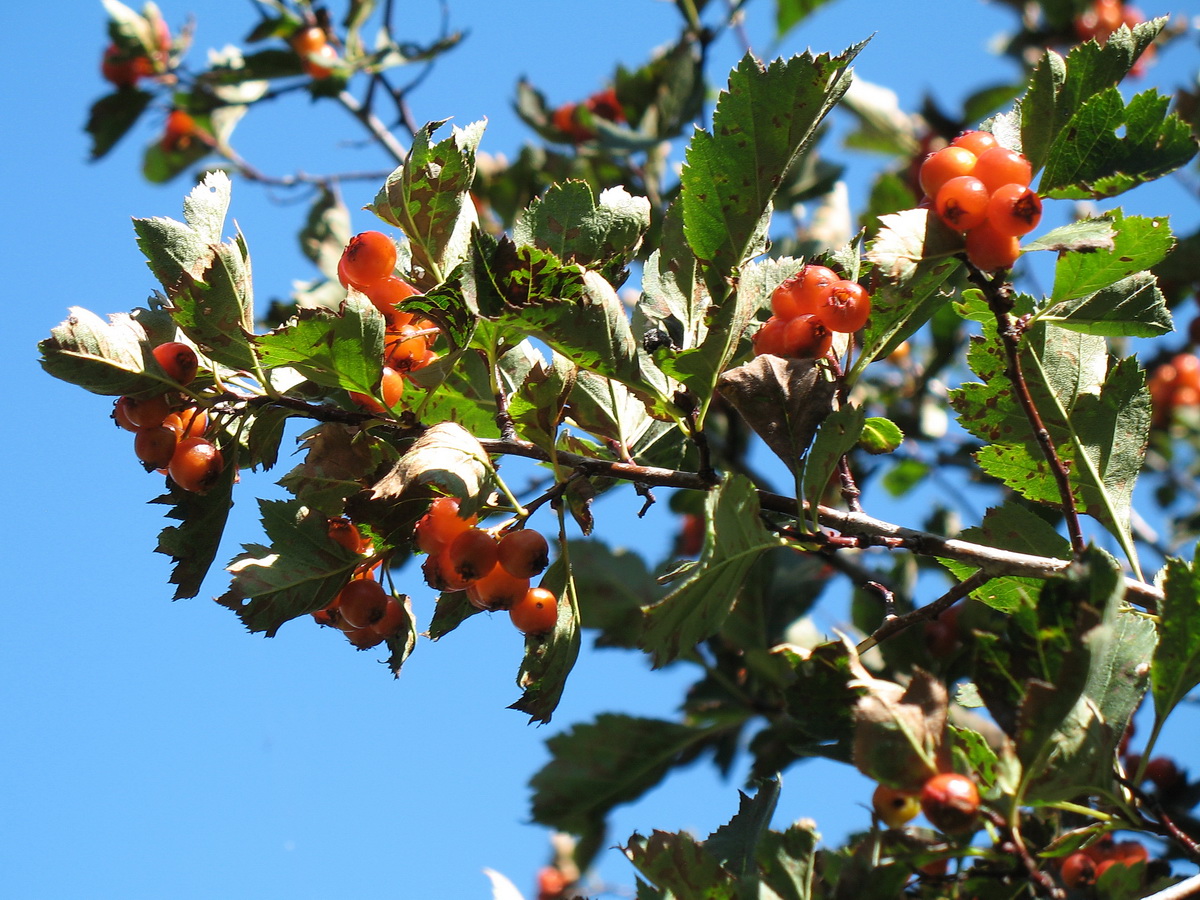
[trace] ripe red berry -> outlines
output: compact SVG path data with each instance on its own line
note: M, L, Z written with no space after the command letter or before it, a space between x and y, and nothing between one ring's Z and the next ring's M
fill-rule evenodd
M123 398L123 416L137 428L144 428L163 424L165 418L170 412L169 402L165 394L143 399L129 397Z
M946 181L938 191L935 200L935 210L944 223L951 229L962 232L972 229L984 223L987 218L989 194L982 181L975 176L959 176Z
M397 315L397 305L407 299L419 293L416 288L402 279L393 275L389 275L371 284L366 285L363 290L374 306L386 317ZM398 327L407 322L397 321L389 321L388 325L389 329Z
M431 502L428 512L416 523L414 534L417 545L422 551L432 555L441 551L462 532L474 526L478 521L476 515L465 518L459 516L460 503L456 497L440 497Z
M801 315L814 313L827 295L833 284L840 279L830 268L809 264L780 284L773 292L771 302L773 313L781 319L789 320Z
M105 49L101 67L101 73L103 78L118 88L126 88L134 86L141 78L152 75L154 71L153 63L146 56L123 51L114 44L110 44Z
M207 428L207 415L205 410L194 406L183 410L169 413L163 420L163 425L174 430L180 439L193 436L203 436Z
M357 578L348 582L339 592L332 605L336 608L344 621L352 628L366 628L383 616L389 596L380 583L368 578Z
M168 115L160 141L161 148L167 153L181 152L190 148L194 140L199 137L200 131L193 117L184 111L174 108Z
M139 426L134 423L130 417L129 410L131 404L137 403L132 398L123 396L116 399L111 413L111 417L120 428L135 433L139 430Z
M875 789L872 798L872 806L879 819L889 828L899 828L917 816L921 809L920 800L915 793L896 789L880 783Z
M389 366L384 366L381 375L381 381L379 391L385 403L381 404L371 396L356 392L348 392L351 399L355 404L376 414L385 414L396 407L399 403L403 395L405 385L403 376L400 372Z
M155 347L152 352L155 359L166 375L181 385L186 385L195 379L198 371L198 359L195 350L188 345L181 342L168 342Z
M343 253L341 268L348 280L356 286L369 286L391 275L396 264L397 256L396 246L390 237L378 231L366 231L352 237Z
M390 330L385 334L384 351L384 359L387 365L398 371L408 371L414 368L419 361L423 360L429 348L427 337L423 334L421 329L412 324L405 324L394 330Z
M1097 877L1096 864L1089 855L1083 852L1076 852L1063 859L1060 870L1060 878L1066 887L1074 889L1086 887L1094 884Z
M1145 778L1152 782L1160 792L1169 792L1181 784L1182 774L1172 759L1168 757L1156 757L1147 761L1145 769Z
M920 795L921 808L929 822L945 833L960 833L972 831L977 827L978 812L980 799L977 788L971 779L961 774L951 772L936 775L928 779L922 787Z
M549 548L545 537L540 533L530 528L507 532L498 544L497 562L513 576L518 577L533 578L540 574L549 564Z
M1005 185L1014 183L1023 186L1029 186L1032 176L1032 168L1028 160L1018 152L1000 146L987 151L979 157L972 174L983 183L989 195Z
M174 455L179 440L176 431L163 425L139 429L134 440L134 453L148 471L168 466Z
M456 537L448 546L446 551L450 565L462 580L472 582L488 574L497 565L498 543L490 532L476 528L468 528Z
M953 178L972 174L977 162L977 157L969 150L960 146L950 146L929 155L921 165L918 176L920 187L928 197L935 197L943 185Z
M302 66L306 74L317 80L326 78L330 76L338 62L338 56L336 51L330 44L324 44L312 52L304 56Z
M526 578L519 578L508 573L502 566L496 565L485 575L472 583L466 588L468 601L480 609L489 610L509 608L526 594L530 587L530 580Z
M1004 235L995 230L987 221L966 233L965 246L967 257L976 267L984 271L994 271L1011 267L1020 254L1019 240L1016 236Z
M327 526L327 533L331 540L353 553L362 555L369 545L355 524L345 517L338 517L329 519Z
M1021 236L1030 232L1039 224L1042 213L1042 203L1037 193L1028 187L1013 183L1002 186L993 192L988 202L986 214L988 223L1000 234L1014 236Z
M856 282L847 280L839 280L833 284L830 291L815 312L816 317L833 332L852 333L864 327L870 315L871 307L870 295L866 289Z
M814 359L825 357L832 345L833 332L816 316L807 314L795 317L789 321L785 330L782 355L793 358Z
M784 342L788 321L773 314L752 337L754 352L756 356L767 354L783 357L785 353L785 346Z
M440 592L454 592L467 589L473 582L462 577L454 568L450 561L447 548L442 548L428 557L422 565L422 571L427 585Z
M393 597L389 597L382 616L370 626L375 633L384 637L389 637L398 633L405 620L405 614L404 607Z
M300 29L292 35L289 42L297 54L304 56L317 52L328 43L325 32L319 27L314 26Z
M510 618L517 629L528 635L540 635L553 631L557 622L557 599L551 591L540 587L529 587L525 594L517 599L509 609Z
M977 157L999 145L996 139L990 132L977 131L965 131L951 141L951 146L960 147L969 151Z
M212 442L200 437L192 437L180 441L168 465L168 473L173 481L181 488L190 492L205 493L219 478L224 466L222 454Z
M356 629L345 629L344 633L348 641L359 650L366 650L376 646L383 642L384 638L370 627L365 627Z

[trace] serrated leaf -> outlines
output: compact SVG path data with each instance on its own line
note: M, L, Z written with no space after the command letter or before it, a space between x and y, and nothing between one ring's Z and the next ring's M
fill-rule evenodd
M168 382L154 361L145 328L139 320L141 316L151 317L156 315L145 310L132 314L115 314L106 322L94 313L80 307L71 307L69 318L51 331L51 336L38 344L43 369L53 376L98 394L110 396L130 395L162 390Z
M99 160L109 153L116 144L134 126L153 98L151 93L133 88L122 88L97 100L90 109L85 129L92 139L89 156L92 161Z
M549 251L562 260L598 270L611 279L625 267L650 224L650 204L647 199L633 196L620 186L606 189L597 198L588 183L580 181L567 181L552 185L546 193L531 204L514 225L513 236L518 245L532 245Z
M1110 337L1154 337L1173 331L1173 321L1154 274L1144 272L1129 277L1099 290L1085 297L1057 304L1039 315L1038 319L1072 331Z
M280 328L258 338L258 349L264 368L290 366L318 384L374 396L381 377L385 327L384 317L364 295L352 290L338 313L320 309L302 309Z
M703 843L703 850L746 885L757 880L756 852L760 842L767 831L779 800L780 782L776 779L771 779L760 785L753 799L740 790L738 811L729 822L723 825L710 835Z
M684 763L709 736L710 730L668 721L607 713L597 717L591 722L578 724L546 741L551 760L532 777L531 817L535 822L579 836L581 848L589 848L592 855L602 845L606 817L612 808L633 801L658 784L673 767ZM591 855L577 852L576 860L580 866L587 866Z
M864 407L847 403L827 416L822 422L811 447L806 455L801 483L802 494L815 521L816 510L833 473L837 470L839 462L858 442L863 430L866 414Z
M762 882L775 892L781 900L811 900L817 849L820 838L810 822L800 821L791 825L783 832L766 832L760 845L758 856L762 871Z
M412 607L411 598L405 593L396 598L401 608L403 616L402 622L397 631L387 638L386 645L391 653L386 663L395 678L399 677L403 665L415 649L418 634L416 620Z
M415 134L407 159L387 180L370 208L384 220L403 229L412 244L415 283L422 288L432 288L445 279L452 269L468 257L471 231L476 221L475 209L469 194L475 171L475 153L487 123L479 120L463 129L454 126L451 136L431 145L432 135L444 123L430 122Z
M273 468L277 461L280 446L288 417L293 416L293 411L284 408L272 406L257 410L253 415L248 417L249 422L243 466L265 470Z
M1165 570L1164 597L1159 609L1159 643L1154 653L1151 671L1156 720L1164 721L1177 704L1200 682L1200 576L1195 563L1168 557Z
M219 479L204 494L185 491L167 479L168 492L150 502L172 506L166 515L181 522L179 526L168 526L160 532L155 551L172 557L173 565L170 583L177 585L173 599L196 597L216 555L232 503L232 491L237 472L236 460L225 451L225 467Z
M819 123L846 91L850 82L848 66L864 44L857 44L836 57L806 53L786 61L778 59L765 68L752 54L747 54L731 74L727 90L720 95L713 116L712 133L696 131L688 148L682 176L681 197L685 235L697 258L712 271L716 283L734 273L756 250L763 238L763 219L771 210L774 193L788 169L813 140Z
M1097 251L1113 251L1116 232L1111 218L1105 217L1078 220L1059 227L1023 245L1021 251L1026 252L1042 250L1063 254L1091 254ZM1077 260L1074 256L1060 257L1059 268L1061 270L1064 259Z
M455 592L441 593L435 603L434 613L426 633L429 638L435 641L454 631L463 621L483 611L469 601L464 590Z
M718 383L719 392L734 408L775 454L793 471L798 471L802 457L808 449L821 423L830 412L837 385L827 378L825 369L812 360L785 359L764 353L745 365L722 373Z
M737 879L720 865L704 848L686 833L671 833L655 830L648 839L635 833L624 850L625 854L642 875L680 900L737 900L739 893Z
M1114 210L1101 220L1089 220L1093 222L1111 221L1112 247L1089 253L1069 253L1061 257L1056 266L1054 288L1050 299L1059 303L1088 296L1133 275L1154 267L1166 257L1175 242L1166 218L1151 218L1125 215L1119 210Z
M705 516L713 525L713 531L708 534L698 563L680 584L663 599L646 610L646 626L642 638L642 647L653 654L655 667L659 667L690 651L695 644L718 631L736 602L746 576L764 551L779 546L780 541L763 526L758 518L759 504L752 482L743 476L732 474L707 494Z
M251 632L264 632L266 637L273 637L281 625L295 618L325 608L348 581L355 567L363 562L362 558L329 538L327 516L309 510L296 500L278 501L259 500L263 528L271 545L249 544L227 567L233 576L230 588L217 600L220 604L234 611Z
M280 484L298 498L307 507L318 510L329 516L342 515L347 498L360 491L363 483L388 457L391 447L369 435L340 424L323 424L304 435L300 441L307 452L304 461L281 479Z

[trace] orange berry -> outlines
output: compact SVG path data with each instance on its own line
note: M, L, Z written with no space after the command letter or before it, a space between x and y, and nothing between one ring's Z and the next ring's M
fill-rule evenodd
M173 481L184 490L196 493L204 493L217 481L224 467L223 455L212 442L200 437L192 437L180 441L168 465L168 473Z
M163 424L164 420L170 411L169 403L165 395L159 395L143 399L124 397L124 417L139 429Z
M997 140L990 132L977 131L965 131L951 141L951 146L964 148L974 154L977 158L986 151L998 146Z
M973 174L977 161L975 154L962 146L949 146L927 156L921 165L918 176L919 185L927 197L935 197L943 185L952 178Z
M391 275L396 264L397 258L396 246L390 237L378 231L366 231L358 234L351 238L343 253L341 267L349 282L357 286L369 286Z
M466 519L459 515L460 505L458 498L442 497L433 500L428 511L416 524L414 534L417 545L421 550L429 554L436 554L446 547L462 532L474 526L479 519L473 515Z
M366 628L383 616L389 595L379 583L371 579L352 579L340 590L332 604L338 611L344 621L352 628Z
M987 221L967 232L965 238L965 246L967 257L978 269L985 271L994 271L1011 267L1015 262L1020 253L1019 239L1014 236L1004 235L995 230Z
M540 587L531 587L509 607L510 617L515 627L520 631L528 635L546 634L554 630L557 622L557 599L551 591Z
M164 467L170 463L176 450L179 438L174 430L162 425L139 429L134 440L134 453L148 471Z
M469 585L466 590L468 600L479 609L490 610L507 608L523 597L530 587L530 580L526 578L519 578L508 573L502 566L496 565L486 574Z
M944 223L955 231L964 232L977 227L987 220L989 193L981 180L973 176L958 176L945 182L938 191L935 200L935 210Z
M497 561L513 576L530 578L535 577L543 571L549 563L549 548L545 536L531 528L508 532L498 543Z
M979 157L972 174L984 184L989 195L1005 185L1014 184L1029 187L1032 176L1032 168L1028 160L1018 152L1000 146L987 151Z
M469 528L461 533L448 545L446 552L449 563L459 577L468 582L472 582L486 575L497 565L498 543L490 532L476 528Z
M788 322L785 330L783 344L783 356L792 358L813 359L824 357L829 351L832 345L833 333L816 315L798 315Z
M936 775L928 779L922 787L920 795L921 808L928 820L939 830L949 833L959 833L973 831L977 825L980 798L974 782L964 775L951 772Z
M788 321L773 314L752 337L754 352L756 356L769 354L781 357L785 355L785 337Z
M198 359L195 350L190 346L181 342L166 342L154 348L152 353L156 361L166 375L182 386L194 381L198 371Z
M772 295L771 303L773 313L781 319L790 320L799 315L815 313L831 289L833 284L840 280L835 272L824 266L809 264L777 286Z
M1042 213L1042 203L1037 193L1028 187L1013 183L1002 186L992 193L987 205L986 216L988 223L1000 234L1020 237L1035 229L1040 221Z

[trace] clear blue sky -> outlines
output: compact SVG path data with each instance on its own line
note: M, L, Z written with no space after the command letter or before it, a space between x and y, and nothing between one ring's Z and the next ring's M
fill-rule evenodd
M0 749L0 894L14 898L480 898L490 896L482 868L500 869L528 894L535 870L550 856L546 829L527 824L527 779L545 761L544 738L603 709L670 718L692 671L650 672L637 655L586 651L551 727L536 729L511 710L521 639L503 617L477 617L437 646L424 640L396 683L368 652L355 654L336 634L297 621L272 641L245 633L232 615L208 599L226 586L219 570L196 600L171 603L167 559L152 552L163 510L146 504L162 487L134 461L128 435L111 426L107 401L48 378L36 365L35 343L76 304L107 314L140 305L155 286L133 241L130 216L179 215L186 180L154 188L138 178L139 153L155 129L145 124L102 163L89 166L82 127L87 106L105 91L98 74L105 16L98 2L53 0L9 5L2 39L9 79L0 101L7 134L2 168L9 321L1 337L10 389L3 394L7 569L0 665L6 695ZM556 102L580 98L603 86L616 58L632 67L675 33L677 13L665 1L619 0L603 4L450 0L451 21L472 33L412 98L417 119L491 120L482 149L511 154L529 135L510 109L514 83L523 73ZM836 51L875 32L855 67L860 76L896 89L907 110L928 90L951 106L967 92L1013 74L1008 64L986 54L989 40L1013 23L1004 7L966 0L931 0L900 11L892 0L840 0L790 35L778 52ZM235 142L245 157L274 173L387 167L374 151L345 147L360 138L353 123L295 96L248 119ZM736 809L738 778L724 784L701 766L676 776L645 800L614 815L613 843L639 828L714 830ZM274 205L258 188L235 184L233 214L249 238L261 302L314 273L294 245L301 207ZM842 769L797 768L786 775L781 818L814 817L830 839L865 825L870 785ZM163 8L173 29L196 13L198 54L241 37L255 17L250 3L168 0ZM631 527L628 502L617 500L599 506L600 534L662 555L673 523L663 514ZM253 496L279 496L273 474L243 476L220 560L259 537ZM1149 79L1169 87L1193 77L1199 61L1191 38L1168 51ZM416 41L435 33L437 3L404 3ZM769 3L749 4L756 50L768 52ZM599 871L606 881L629 887L634 873L617 853L607 854ZM718 46L709 70L718 83L742 51L727 39ZM426 623L432 596L411 577L419 617ZM375 185L362 185L347 198L352 209L370 201ZM1197 14L1197 3L1178 2L1146 11ZM1195 200L1181 199L1179 213L1195 223ZM849 154L859 174L875 160ZM372 227L369 215L357 213L355 230Z

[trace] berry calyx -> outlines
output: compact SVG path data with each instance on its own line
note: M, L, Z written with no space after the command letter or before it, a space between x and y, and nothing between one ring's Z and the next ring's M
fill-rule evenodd
M540 587L531 587L509 607L510 620L518 630L527 635L541 635L553 631L557 622L557 599L551 591Z
M370 628L377 634L383 637L390 637L398 633L405 620L405 609L394 597L389 597L382 615L376 621L371 624Z
M498 543L497 562L514 577L533 578L540 574L549 564L549 548L545 537L539 532L529 529L508 532Z
M872 797L872 806L879 819L889 828L899 828L917 816L921 810L920 800L916 794L910 791L904 791L881 784L875 788Z
M223 456L219 450L212 442L200 437L192 437L180 441L168 465L168 474L179 487L190 492L203 493L213 486L220 476L224 466Z
M155 359L166 375L180 385L186 385L194 380L198 371L198 359L195 350L190 346L181 342L166 342L154 348L152 352Z
M988 201L986 216L989 225L1002 235L1013 236L1021 236L1035 229L1040 221L1042 213L1042 204L1039 195L1027 186L1011 183L1003 186L994 191Z
M814 315L832 332L849 333L856 332L865 326L870 315L871 307L870 295L866 289L855 281L839 280L832 285L823 302L818 307Z
M351 284L362 289L391 275L396 264L397 254L396 246L390 237L378 231L366 231L352 237L344 251L339 268L341 272Z
M934 775L923 784L920 795L921 808L929 822L943 832L953 834L973 831L977 826L980 798L974 782L965 775L951 772Z

